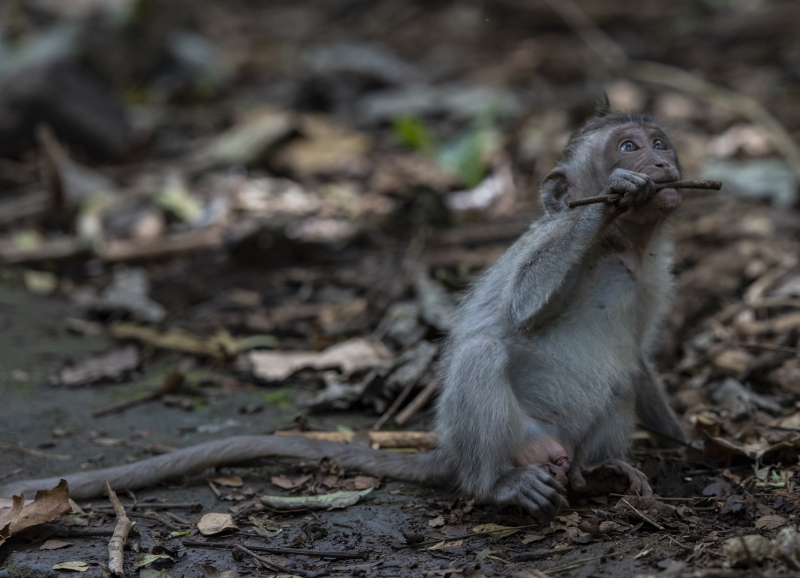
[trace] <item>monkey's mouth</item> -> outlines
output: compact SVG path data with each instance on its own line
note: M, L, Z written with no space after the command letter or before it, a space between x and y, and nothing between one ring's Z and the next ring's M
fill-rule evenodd
M679 191L677 189L668 187L658 190L652 198L653 204L659 209L668 211L674 209L680 204L681 198ZM677 179L665 179L667 180L653 181L657 184L673 182Z

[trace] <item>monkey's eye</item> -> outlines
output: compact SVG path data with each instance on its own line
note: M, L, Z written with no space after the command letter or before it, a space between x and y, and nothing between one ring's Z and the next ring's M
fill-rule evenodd
M662 150L666 150L667 148L666 144L663 140L659 139L655 139L653 142L653 148L655 149Z
M620 146L620 151L625 152L631 152L639 150L639 148L636 144L631 141L624 141Z

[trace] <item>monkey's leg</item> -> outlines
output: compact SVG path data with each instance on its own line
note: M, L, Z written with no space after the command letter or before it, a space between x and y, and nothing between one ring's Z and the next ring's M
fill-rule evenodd
M555 477L560 472L563 477L563 469L551 464L534 464L514 468L514 461L525 445L524 433L530 419L524 414L508 380L508 356L506 348L501 340L492 336L478 335L453 346L438 410L440 445L449 460L456 467L461 488L480 499L500 505L519 505L540 519L552 518L566 502L561 494L563 488Z
M665 447L683 447L688 440L676 415L669 404L666 393L652 366L648 363L643 361L635 382L636 400L636 412L640 420L651 429L664 435L656 435L658 442Z
M621 459L628 451L630 434L634 428L634 412L635 396L634 391L628 390L617 395L609 401L606 411L599 417L594 427L588 430L576 451L568 476L571 488L581 496L601 495L609 492L645 495L652 495L652 491L644 474Z

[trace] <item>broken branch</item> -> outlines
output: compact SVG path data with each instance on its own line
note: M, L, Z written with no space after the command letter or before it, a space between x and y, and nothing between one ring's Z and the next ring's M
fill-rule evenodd
M109 497L116 514L117 520L114 532L108 546L109 558L108 568L113 576L124 576L123 563L123 550L128 534L135 523L128 518L124 508L106 480L104 480Z

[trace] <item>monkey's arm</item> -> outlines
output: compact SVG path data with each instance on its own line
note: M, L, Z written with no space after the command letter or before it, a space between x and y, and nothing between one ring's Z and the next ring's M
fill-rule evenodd
M604 205L592 205L575 218L572 214L562 215L532 232L530 236L521 240L518 267L507 289L506 300L511 321L516 329L528 324L535 324L538 317L559 315L562 305L566 304L568 295L588 254L600 239L605 225L609 221Z
M687 437L676 415L670 406L663 386L649 362L641 361L640 370L635 380L636 403L636 412L640 421L645 424L654 431L664 435L655 434L659 442L666 447L684 447L687 442Z
M314 460L325 457L338 460L343 467L356 469L375 475L408 481L444 485L450 476L438 454L405 455L379 451L366 447L298 437L262 435L258 436L236 436L200 444L148 459L120 466L45 479L18 481L0 487L0 497L9 497L23 493L31 498L39 489L53 489L62 477L68 481L70 498L87 499L105 494L104 478L108 481L113 490L136 489L155 485L168 479L200 472L208 468L239 464L255 459L269 457L291 457Z

